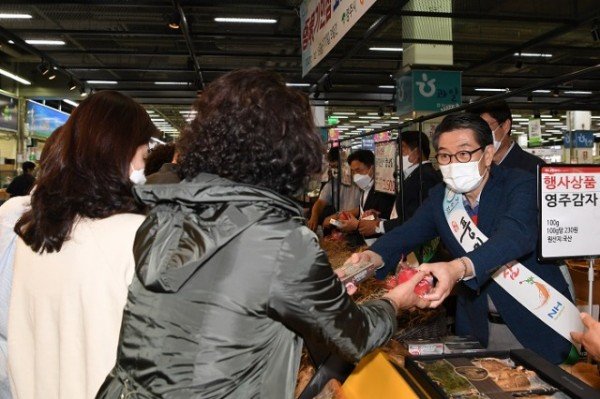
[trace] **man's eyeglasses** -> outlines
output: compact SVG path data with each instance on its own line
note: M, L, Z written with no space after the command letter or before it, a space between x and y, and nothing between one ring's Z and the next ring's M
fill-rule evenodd
M471 161L472 155L479 150L483 150L483 146L478 148L471 151L460 151L454 154L438 153L435 157L439 165L446 165L451 163L452 156L454 157L458 163L466 163Z

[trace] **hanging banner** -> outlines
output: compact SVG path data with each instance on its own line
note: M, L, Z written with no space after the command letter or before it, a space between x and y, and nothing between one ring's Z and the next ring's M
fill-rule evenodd
M435 112L447 110L460 106L462 102L462 91L461 87L462 77L460 71L415 70L412 71L398 78L397 79L397 88L396 99L397 115L403 115L415 111L431 111Z
M392 194L396 194L394 173L396 168L395 164L397 148L397 143L393 141L386 143L376 143L375 148L375 190L378 191Z
M300 7L302 57L302 76L304 76L328 54L331 50L377 0L304 0Z
M565 258L595 256L600 256L600 247L597 242L600 235L600 191L600 166L584 165L551 165L541 167L539 175L540 244L540 257L545 258Z
M542 144L541 119L537 118L533 118L529 120L528 127L528 146L530 147L541 146Z

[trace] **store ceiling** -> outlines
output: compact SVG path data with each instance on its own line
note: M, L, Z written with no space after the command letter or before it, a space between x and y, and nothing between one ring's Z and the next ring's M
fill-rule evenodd
M382 111L389 116L393 111L392 89L379 86L394 86L392 76L402 70L402 53L370 51L369 47L402 47L414 42L413 38L402 37L402 0L379 0L325 59L303 78L301 64L300 21L297 10L301 0L230 0L178 1L188 21L191 41L201 74L196 73L182 29L172 30L167 25L176 10L175 1L163 0L16 1L2 0L0 13L28 13L33 18L24 20L0 19L0 67L14 72L33 82L32 87L19 86L19 94L35 98L78 99L78 91L68 91L69 74L88 88L99 89L112 88L129 94L178 129L185 125L185 114L201 86L227 71L243 67L261 67L276 70L290 83L307 83L313 86L300 88L308 93L318 88L320 95L312 100L315 105L325 105L329 111L355 112L359 115ZM452 19L454 64L450 69L463 71L463 103L496 93L476 91L477 88L516 89L600 64L600 43L597 39L600 14L599 0L479 0L454 0L451 14L440 16ZM512 107L522 113L539 111L543 113L577 109L600 110L600 72L540 88L547 91L533 93L532 103L525 95L509 98ZM214 17L247 17L276 19L277 23L268 25L217 23ZM57 78L51 81L41 75L39 68L42 57L59 68ZM29 45L20 40L49 39L64 41L64 45ZM17 88L13 81L1 77L0 88L15 93ZM519 52L552 55L532 57L514 56ZM333 68L328 84L323 88L324 75ZM371 34L367 33L376 20L380 27ZM114 84L86 83L99 80L118 82ZM181 82L160 85L154 82Z

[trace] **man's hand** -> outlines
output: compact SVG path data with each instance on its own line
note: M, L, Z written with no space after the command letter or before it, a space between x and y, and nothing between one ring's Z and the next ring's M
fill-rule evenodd
M465 276L463 276L464 267L461 261L457 259L450 262L441 262L428 264L426 263L419 266L419 270L431 274L437 279L437 283L430 293L423 295L423 299L431 301L430 307L434 308L440 305L449 295L458 279Z
M424 308L429 306L430 302L415 294L414 290L416 285L428 274L420 270L407 281L398 285L383 296L390 299L396 304L397 310L402 309L409 309L415 307Z
M353 264L366 262L373 263L377 267L383 266L383 260L380 255L370 250L366 250L366 251L355 253L350 256L343 264L346 265L350 263Z
M574 341L582 344L590 355L592 357L597 360L600 360L600 323L592 318L589 314L584 312L580 315L583 323L586 328L586 332L571 332L571 336Z
M365 210L361 216L361 218L365 218L370 216L372 215L375 219L379 218L380 212L380 211L373 209L368 209L370 210Z
M353 215L351 214L347 214L348 219L346 220L338 220L340 224L340 226L338 226L338 229L344 232L349 232L356 231L358 227L359 223L358 219Z
M359 222L358 227L359 232L364 236L371 236L376 234L376 230L380 223L380 219L370 220L361 219Z
M318 217L311 216L311 218L307 221L307 225L312 231L316 231L318 227Z

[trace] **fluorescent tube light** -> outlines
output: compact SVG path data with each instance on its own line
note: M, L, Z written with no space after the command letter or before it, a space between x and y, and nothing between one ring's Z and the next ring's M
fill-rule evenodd
M174 81L157 81L153 83L156 85L181 85L181 86L185 85L189 85L189 82L185 82L179 81L180 82Z
M75 107L77 107L79 104L76 102L69 99L63 99L63 103L64 102Z
M551 58L552 56L552 54L544 53L537 53L521 52L517 52L513 54L515 55L513 56L528 57L534 57Z
M65 45L65 42L61 40L56 40L36 39L29 39L24 41L27 43L33 45Z
M105 80L87 80L86 83L91 84L98 84L113 85L118 83L117 81Z
M31 82L19 76L12 73L1 68L0 69L0 75L3 75L16 81L25 85L31 85Z
M549 93L552 91L550 90L541 89L539 90L534 90L533 93Z
M475 91L484 92L505 92L509 91L507 89L495 88L475 88Z
M387 89L393 89L396 87L392 85L379 85L378 88Z
M286 83L286 86L291 87L308 87L311 85L308 83Z
M577 94L588 95L593 93L590 91L581 91L574 90L570 91L565 91L562 93L567 94Z
M29 14L17 13L0 13L0 19L30 19L33 17Z
M277 23L277 19L265 18L248 18L226 17L215 17L214 20L215 22L228 23L241 23L264 24L273 24Z
M370 47L369 50L374 51L394 52L402 52L403 50L403 48L399 47Z

